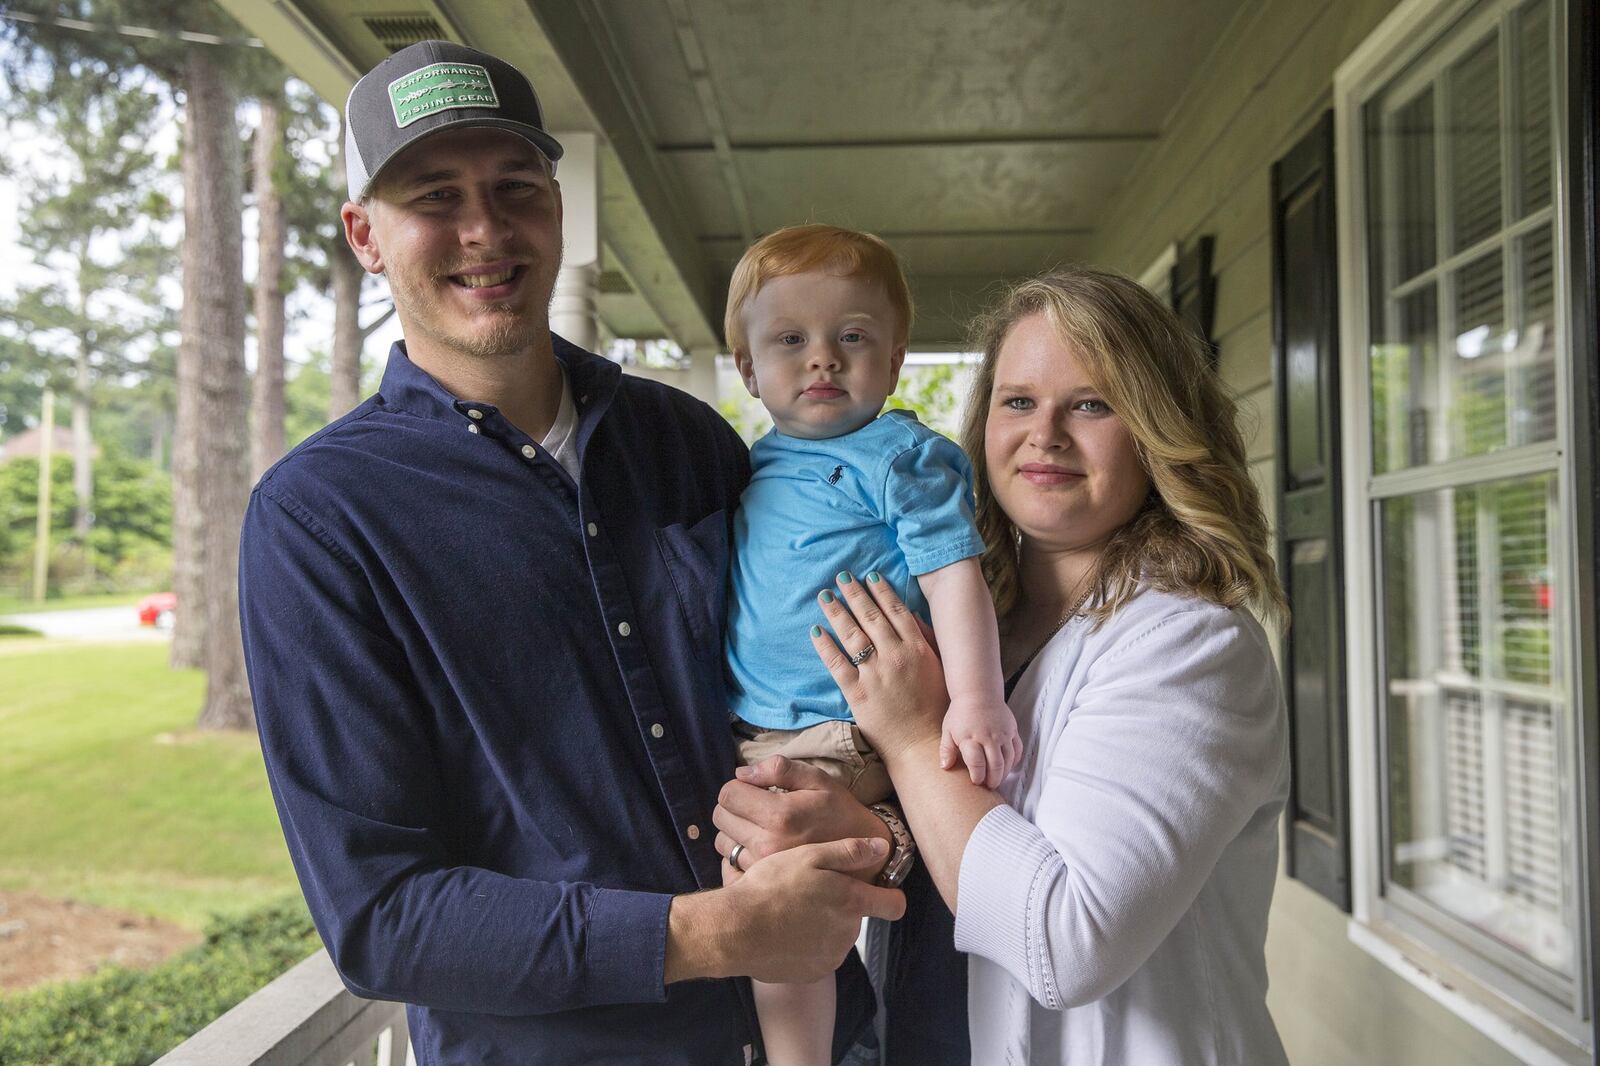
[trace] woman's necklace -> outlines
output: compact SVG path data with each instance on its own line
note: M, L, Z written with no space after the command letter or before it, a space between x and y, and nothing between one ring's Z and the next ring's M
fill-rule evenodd
M1037 643L1012 674L1014 678L1025 670L1043 649L1065 625L1070 620L1080 612L1093 590L1094 582L1086 577L1083 591L1072 604L1060 617L1050 629Z

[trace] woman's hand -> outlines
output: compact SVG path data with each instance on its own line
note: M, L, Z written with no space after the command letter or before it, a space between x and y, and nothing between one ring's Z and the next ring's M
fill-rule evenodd
M838 576L839 597L825 590L818 598L834 636L815 626L811 629L813 645L847 700L858 725L890 769L912 749L928 748L930 762L937 760L943 721L949 702L942 666L918 619L876 571L863 583L845 571ZM856 666L850 661L870 646L874 650Z

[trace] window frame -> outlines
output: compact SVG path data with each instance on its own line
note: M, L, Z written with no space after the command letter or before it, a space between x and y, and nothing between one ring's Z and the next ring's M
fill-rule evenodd
M1553 440L1374 474L1370 366L1370 242L1367 213L1367 107L1386 88L1407 100L1508 18L1522 0L1405 0L1340 66L1334 78L1336 227L1338 248L1342 455L1344 466L1352 913L1349 937L1504 1047L1532 1061L1592 1061L1595 1020L1591 1013L1593 948L1589 926L1592 815L1579 798L1589 793L1583 749L1580 649L1593 631L1581 624L1577 546L1583 543L1574 496L1585 491L1573 448L1575 392L1571 307L1570 163L1567 131L1568 9L1564 0L1551 0L1552 201L1458 251L1445 252L1446 233L1436 235L1441 248L1433 265L1405 283L1417 284L1519 239L1538 225L1551 227L1555 242L1556 432ZM1569 995L1556 995L1567 983L1543 977L1537 965L1432 905L1411 899L1401 886L1387 884L1387 767L1382 705L1382 571L1375 549L1381 501L1403 495L1540 473L1554 475L1557 524L1550 528L1551 570L1570 593L1560 597L1555 625L1562 638L1552 681L1571 703L1558 722L1570 786L1568 800L1574 850L1569 863L1577 891L1568 911L1576 921L1576 955ZM1515 177L1501 173L1502 219L1510 214ZM1507 94L1500 95L1502 145L1513 139ZM1508 36L1499 36L1500 83L1510 80ZM1435 197L1449 192L1447 167L1435 173ZM1441 324L1447 292L1440 284ZM1435 113L1449 102L1435 98Z

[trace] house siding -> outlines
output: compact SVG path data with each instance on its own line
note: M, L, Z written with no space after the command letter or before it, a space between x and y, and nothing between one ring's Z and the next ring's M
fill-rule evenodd
M1132 171L1093 240L1090 261L1137 276L1174 240L1187 242L1204 233L1215 237L1216 304L1213 337L1220 344L1220 373L1240 398L1252 469L1274 521L1270 166L1308 132L1331 102L1334 71L1397 4L1391 0L1263 0L1243 8L1217 49L1207 57L1146 158ZM1346 915L1297 882L1280 876L1268 936L1269 1002L1295 1066L1344 1066L1356 1063L1405 1063L1417 1066L1470 1066L1515 1062L1511 1055L1348 940Z

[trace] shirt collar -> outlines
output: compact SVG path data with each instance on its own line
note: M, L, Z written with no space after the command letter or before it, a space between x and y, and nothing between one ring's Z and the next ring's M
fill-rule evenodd
M379 392L383 405L423 417L459 419L469 407L489 411L492 406L454 395L435 379L410 360L403 340L392 344ZM589 423L609 406L621 375L620 366L551 334L555 356L565 370L577 409L580 428Z

